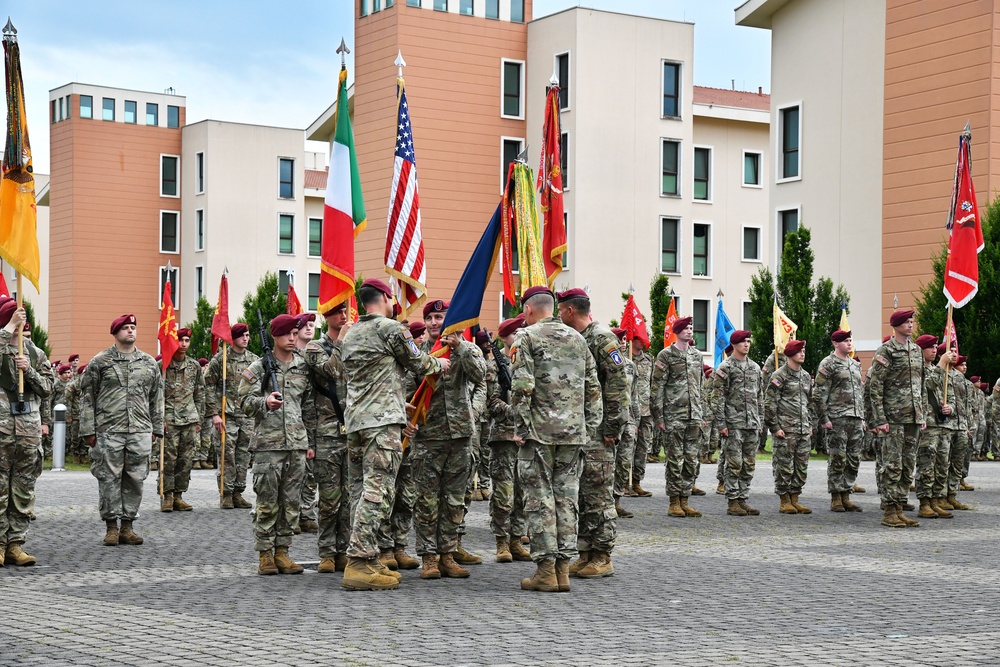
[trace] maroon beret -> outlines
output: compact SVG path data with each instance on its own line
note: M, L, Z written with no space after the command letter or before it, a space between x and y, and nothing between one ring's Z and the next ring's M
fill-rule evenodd
M534 286L525 290L520 299L522 305L530 298L538 294L547 294L550 296L554 296L553 292L546 286Z
M79 354L75 353L74 353L70 355L68 359L69 363L71 363L75 360L79 360Z
M712 367L704 363L703 368L704 375L706 378L712 375L713 371Z
M162 354L157 354L154 359L158 362L162 361Z
M733 345L740 343L746 340L751 337L751 332L747 330L736 330L730 334L730 344Z
M589 299L590 297L586 291L580 288L572 288L570 289L556 294L559 301L562 301L579 298Z
M793 357L804 349L805 345L805 340L790 340L786 345L783 351L784 356L789 357Z
M115 335L124 326L127 324L135 325L137 324L135 316L131 314L126 314L119 317L112 322L110 329L110 334Z
M989 393L990 389L989 383L985 382L980 382L979 384L979 388L983 391L987 393Z
M307 322L314 322L316 319L316 315L313 313L302 313L296 316L297 328L303 328Z
M627 333L625 329L619 327L611 328L611 332L616 335L616 336L620 341L624 339Z
M925 334L920 336L915 340L915 344L922 349L929 349L937 345L937 337L932 335Z
M475 343L480 346L486 344L490 344L490 339L489 334L487 330L481 328L476 332L475 337Z
M901 309L894 311L890 317L889 322L890 326L897 327L903 324L914 315L915 311L912 309Z
M370 287L375 289L382 293L390 299L394 298L392 292L387 284L381 280L372 278L366 280L362 283L362 287Z
M964 355L958 355L956 363L956 367L967 363L968 359L968 356Z
M249 332L249 328L247 324L243 323L237 323L231 327L231 337L234 339L238 338Z
M882 343L885 343L889 341L892 337L892 335L887 335L882 339Z
M333 306L324 311L321 312L321 315L325 317L342 310L346 310L348 306L348 302L344 301Z
M78 375L82 375L85 371L87 367L87 364L83 364L77 368Z
M423 322L414 322L409 324L409 329L410 333L413 338L417 338L425 333L426 327Z
M734 345L729 345L724 352L727 356L731 356L733 354L734 350Z
M685 329L693 323L693 317L684 317L682 318L678 318L671 326L672 332L675 334L681 333Z
M981 378L980 376L973 376L969 379L972 383L977 384L980 382Z
M287 314L281 314L272 319L270 326L270 332L273 337L277 337L286 335L299 328L298 323L298 318Z
M178 329L177 334L177 338L189 337L190 339L192 333L190 328L185 327Z
M201 367L205 367L209 362L209 360L205 358L199 358L198 361Z
M423 317L426 319L432 311L442 313L447 311L450 305L448 301L440 300L437 300L426 303L423 309Z
M63 364L58 367L58 374L60 375L68 371L69 371L73 370L71 366L67 364Z
M831 340L834 342L843 342L852 336L851 330L844 330L838 329L831 334Z
M520 314L514 318L508 319L501 323L498 328L498 333L502 338L510 335L520 328L524 326L524 318L523 314Z

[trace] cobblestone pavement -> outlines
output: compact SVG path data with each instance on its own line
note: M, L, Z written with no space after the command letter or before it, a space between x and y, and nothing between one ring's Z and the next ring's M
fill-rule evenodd
M872 463L864 463L860 481L869 493L853 496L865 513L829 513L824 462L813 461L803 502L815 510L810 516L779 515L768 462L759 463L751 502L762 510L761 517L726 517L724 497L714 495L714 466L702 472L701 484L710 494L691 503L706 514L698 520L667 517L662 465L650 465L646 486L657 495L648 499L624 499L637 518L619 521L619 546L614 555L616 576L599 580L573 580L569 595L520 592L519 579L534 570L530 563L495 564L485 502L474 502L465 546L487 557L468 580L420 581L417 570L406 572L399 591L367 593L342 591L339 575L318 575L314 568L302 576L257 577L248 512L218 510L212 471L195 471L189 499L195 512L162 514L156 511L155 474L149 475L138 531L146 538L143 547L102 547L103 527L96 510L96 481L86 472L45 473L38 483L38 507L27 547L40 561L34 568L0 568L0 592L4 621L0 629L0 665L425 665L430 664L671 665L1000 665L1000 632L992 623L1000 614L1000 573L995 566L1000 539L1000 463L973 463L970 480L978 489L961 497L975 509L950 520L926 520L919 529L881 529ZM294 559L316 563L315 535L300 535L290 550Z

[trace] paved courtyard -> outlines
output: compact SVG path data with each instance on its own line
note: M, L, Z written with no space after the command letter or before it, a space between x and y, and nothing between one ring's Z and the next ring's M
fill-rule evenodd
M146 541L141 547L102 547L103 527L96 510L96 481L86 472L45 473L39 481L37 514L28 545L40 563L33 568L0 568L0 592L4 621L0 628L0 665L527 665L731 665L1000 665L1000 571L1000 463L973 463L970 480L978 489L961 497L975 509L950 520L927 520L919 529L881 529L872 463L864 463L860 481L869 493L853 496L865 513L829 513L824 462L813 461L803 502L815 509L810 516L778 515L768 462L760 462L752 503L763 510L761 517L726 517L724 499L714 494L714 466L700 475L708 495L691 503L706 514L701 520L668 518L662 465L649 465L648 487L654 498L624 500L637 518L619 521L619 545L614 554L616 576L595 581L573 580L569 595L520 592L519 579L534 570L530 563L495 564L485 502L473 503L467 547L487 557L468 580L420 581L417 571L406 571L399 591L370 593L342 591L339 575L317 575L315 535L297 536L291 556L312 565L303 576L257 577L248 511L218 511L213 471L195 471L189 499L194 513L157 513L153 473L147 481L143 515L135 525Z

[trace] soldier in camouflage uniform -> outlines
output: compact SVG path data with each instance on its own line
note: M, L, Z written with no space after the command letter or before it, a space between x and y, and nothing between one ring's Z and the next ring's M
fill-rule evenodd
M140 545L144 540L132 530L142 499L143 482L149 473L149 455L156 438L163 437L164 418L163 407L163 384L159 366L152 357L136 348L136 318L131 314L118 317L109 328L115 339L114 345L94 356L82 377L79 434L90 448L91 472L99 480L99 511L106 524L105 546L115 546L119 544Z
M979 460L979 454L982 442L982 431L981 427L983 412L984 398L982 392L979 390L980 376L972 376L968 378L976 392L970 390L970 405L972 411L970 421L970 440L967 452L967 457L970 460Z
M553 316L553 295L546 287L531 287L522 296L526 328L517 334L511 353L513 364L512 406L515 425L514 441L518 444L518 474L525 492L525 512L529 527L531 558L537 564L534 575L521 581L521 589L547 592L570 591L569 560L577 554L577 502L585 445L599 439L603 413L602 400L596 362L585 339L576 331Z
M243 372L258 359L257 355L247 349L249 342L249 327L243 323L237 323L231 327L232 346L226 351L226 374L225 393L226 399L225 424L222 419L222 407L223 385L222 379L223 361L221 349L209 362L204 375L207 391L206 409L211 416L216 431L221 434L225 431L225 477L222 483L222 494L219 505L223 509L248 509L253 506L241 496L246 487L247 470L250 460L250 442L254 427L254 420L243 413L239 408L238 389ZM222 477L222 462L217 477Z
M206 388L200 364L194 359L186 356L191 340L191 329L184 327L177 331L179 346L165 372L164 393L165 438L164 459L161 463L158 475L163 478L160 512L192 511L192 506L183 500L182 494L188 490L194 454L199 442L199 435L206 410L205 405Z
M484 370L483 379L476 383L469 383L470 400L472 411L472 434L470 438L470 471L467 482L465 496L465 511L458 529L459 541L459 547L455 554L455 560L460 564L482 564L482 558L468 552L460 545L466 533L466 517L473 501L484 499L483 492L489 490L479 487L483 482L478 476L478 471L482 463L481 444L484 448L486 443L481 443L481 438L488 438L488 433L481 433L482 422L487 413L487 385L486 374L489 360L480 345L476 345L484 359Z
M317 482L315 477L314 458L306 458L306 470L302 486L302 495L298 533L303 532L314 534L318 532L317 513ZM296 316L298 331L296 341L296 348L301 354L310 342L314 339L316 314L303 312ZM303 406L303 416L307 429L307 436L309 443L309 448L315 452L314 436L316 431L316 415L315 394L312 394Z
M898 528L900 523L910 526L919 524L901 513L906 502L914 471L918 436L926 426L925 412L924 367L920 349L909 339L914 326L912 309L902 309L894 312L889 320L894 332L892 338L877 350L873 361L870 396L874 427L878 434L886 436L882 444L881 494L885 509L881 525Z
M700 444L702 431L707 425L702 393L704 374L702 356L693 343L693 318L684 316L671 325L677 340L657 355L652 374L651 393L651 409L656 427L665 433L666 466L665 471L667 494L670 498L669 515L675 517L700 517L701 513L688 505L688 498L691 494L700 468Z
M0 363L0 566L7 565L27 566L35 564L36 558L23 550L35 501L35 482L42 469L42 428L40 407L48 402L55 376L44 352L25 337L23 355L18 354L17 330L26 320L25 309L17 307L16 301L10 299L0 307ZM18 406L18 370L23 373L24 386L23 405Z
M209 460L210 455L213 454L212 448L213 444L213 435L217 433L212 422L212 417L208 412L207 386L206 389L206 409L199 434L198 445L195 451L192 467L193 470L204 469L210 469L211 467ZM198 362L202 370L202 376L204 380L205 369L210 361L206 358L199 358Z
M620 351L625 361L626 381L630 397L629 406L628 420L622 431L620 439L616 446L614 481L614 496L616 513L619 518L633 518L634 514L621 505L621 497L630 493L630 474L633 463L638 417L638 387L636 367L635 363L630 359L628 350L629 342L625 340L626 330L619 328L613 328L612 332L617 336L620 342Z
M74 462L81 463L85 460L83 450L88 449L80 437L79 431L80 421L80 390L86 366L81 366L67 387L65 397L67 409L67 434L66 451L67 461L72 454Z
M860 365L850 357L853 341L851 331L837 330L830 335L835 350L823 360L818 367L813 394L813 406L820 428L828 432L829 459L828 464L828 491L831 495L831 512L863 511L850 500L860 463L860 452L864 436L864 413L863 390Z
M492 423L488 413L485 380L482 386L483 394L482 411L478 414L477 430L474 442L474 459L476 463L475 473L470 481L470 489L473 493L472 501L488 501L491 495L492 483L490 471L490 461L491 451L488 445ZM476 335L476 345L480 348L488 367L492 364L495 373L495 362L492 358L492 351L490 347L488 330L482 329ZM475 489L473 489L473 480L475 480Z
M256 421L251 446L254 452L253 481L256 503L254 522L255 549L259 554L258 575L301 574L304 569L290 558L288 551L298 521L306 458L310 451L301 408L313 391L309 368L305 360L296 350L297 319L285 314L273 318L269 328L273 340L274 378L268 372L262 359L255 361L241 374L238 392L240 410Z
M773 435L772 450L772 470L775 482L775 492L780 498L780 512L787 514L810 514L811 510L797 501L805 484L810 453L813 417L811 410L812 378L801 366L805 359L805 341L791 340L784 348L785 363L779 370L772 374L765 391L765 423Z
M615 544L617 513L615 509L614 490L615 447L628 420L630 395L625 370L625 359L619 350L618 341L608 328L591 319L591 301L584 290L576 288L557 294L559 316L563 323L579 332L585 339L596 364L603 402L603 420L596 437L585 446L584 464L579 490L578 560L569 567L569 574L584 578L596 578L610 576L615 572L610 556Z
M928 419L927 428L919 434L917 453L915 483L917 497L920 503L919 516L923 518L952 518L952 514L938 503L946 500L950 462L950 451L958 424L953 407L943 400L945 369L954 361L954 354L946 351L944 345L940 346L941 358L939 364L935 365L934 361L938 353L937 337L923 334L914 341L922 351L924 362L924 387L927 404L924 409Z
M396 589L400 575L386 568L379 560L378 531L393 507L396 477L402 453L401 428L406 422L403 372L430 375L448 371L451 361L420 353L407 327L392 319L392 291L383 281L369 278L358 291L356 297L366 312L344 337L341 354L348 381L346 420L347 426L352 529L342 587L351 590ZM415 433L411 427L407 427L407 436Z
M50 412L54 411L55 406L60 404L67 405L66 392L73 375L73 371L71 366L67 364L62 364L54 369L55 373L55 379L51 396L46 402L49 408ZM48 438L43 437L44 453L46 457L51 456L51 430ZM68 460L70 452L65 451ZM68 439L66 443L67 449L69 444Z
M761 395L763 396L767 384L771 375L786 363L786 357L778 350L773 350L761 366ZM766 426L763 426L759 438L759 452L765 452L768 432Z
M641 483L644 477L647 460L653 445L654 427L650 409L650 389L653 358L645 345L638 338L634 338L631 343L633 351L633 360L636 365L638 409L638 419L636 433L636 445L633 461L631 497L651 497L652 493L642 488Z
M972 384L964 377L967 370L967 355L957 355L957 359L948 371L950 376L949 403L954 406L958 424L950 453L950 468L948 478L948 490L947 505L956 510L969 510L968 506L958 501L957 494L959 490L975 490L967 485L963 489L964 479L967 474L966 461L970 444L972 411Z

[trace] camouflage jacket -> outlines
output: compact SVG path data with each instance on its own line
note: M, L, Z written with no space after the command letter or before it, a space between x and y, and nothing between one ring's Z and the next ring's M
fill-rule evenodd
M820 424L828 423L831 419L845 417L864 418L865 414L863 388L860 365L851 358L841 359L832 352L819 365L815 379L815 385L813 393L814 409Z
M493 428L490 437L489 442L511 441L515 435L514 416L510 404L504 401L499 383L495 359L489 358L488 365L486 378L487 382L487 411L493 422ZM506 348L504 354L509 353Z
M66 415L67 423L79 423L79 410L80 388L82 381L82 376L77 375L67 384L64 400L67 410Z
M708 416L702 405L702 386L704 382L704 366L702 355L692 343L682 352L675 343L659 352L653 366L651 384L651 411L654 422L660 424L686 420L701 421Z
M227 376L226 381L226 418L245 418L238 408L239 395L238 391L242 373L254 362L258 360L258 356L248 349L238 355L230 346L226 353ZM206 411L209 416L221 416L222 412L221 400L222 396L222 354L220 350L210 361L204 370L204 378L206 386Z
M957 414L958 430L970 431L974 426L971 415L973 398L972 393L972 383L960 372L952 368L949 372L949 379L948 402L954 407Z
M329 387L334 386L342 410L346 408L347 386L347 378L342 359L342 341L332 339L325 333L320 339L309 342L302 354L311 370L311 380L316 388L314 392L314 403L316 416L314 444L318 445L322 439L332 439L346 445L346 424L343 434L340 421L331 399L319 391L319 387L328 392Z
M636 391L639 417L650 416L650 394L651 376L653 365L653 358L649 351L643 351L639 356L632 358L636 365L637 387L637 393Z
M182 359L175 357L166 368L164 398L164 415L167 426L183 426L193 424L201 424L206 410L205 405L206 390L202 370L197 360L190 357Z
M474 424L479 424L486 420L488 415L487 410L487 387L486 376L487 370L484 368L482 379L478 382L474 383L470 383L470 399L472 407L473 417ZM485 366L486 362L485 356L483 360Z
M70 383L63 380L57 376L54 375L53 389L49 400L53 408L56 405L61 404L66 405L66 393Z
M866 372L866 379L864 383L862 396L864 411L864 420L868 428L873 427L873 412L871 404L871 380L873 369L871 365Z
M924 393L924 365L921 350L910 340L901 343L891 338L876 351L872 365L873 369L870 384L872 419L870 426L874 427L889 423L900 424L921 424L925 422L924 408L926 404Z
M135 434L147 432L162 438L164 424L163 401L163 384L159 364L149 355L137 349L127 356L113 346L94 356L82 377L80 391L79 437L87 437L99 433Z
M782 430L787 434L807 434L812 430L813 418L810 409L812 386L812 379L808 372L800 368L797 372L786 364L772 374L765 390L765 402L764 417L767 428L773 433Z
M597 372L597 364L586 341L578 332L562 323L557 317L549 317L519 331L511 347L512 371L512 405L516 432L519 437L546 445L585 445L596 440L603 418L601 387Z
M630 389L625 371L626 360L620 351L618 338L608 328L593 320L581 333L594 357L603 400L603 419L597 436L618 438L629 419Z
M762 393L771 375L786 363L787 359L783 354L772 351L765 361L761 366L762 377L761 380L761 389ZM777 354L777 362L774 360Z
M51 416L47 409L55 376L45 353L28 339L24 339L24 354L29 359L30 367L24 373L24 398L30 407L30 412L16 416L11 414L11 403L17 401L17 393L18 375L14 360L18 352L17 337L5 330L0 330L0 375L5 386L0 389L0 433L7 435L25 436L35 438L41 438L41 426L46 415ZM9 380L12 389L8 390L6 385Z
M472 437L478 416L473 401L473 395L477 390L477 386L485 380L486 366L482 353L474 344L463 340L458 347L450 352L451 368L447 373L436 378L426 417L426 422L420 426L416 437L422 441ZM419 348L427 355L434 346L429 336ZM485 409L485 384L482 393L481 406ZM419 380L419 373L415 373L414 381Z
M952 405L953 414L948 416L941 413L940 408L943 403L944 377L945 370L936 364L927 364L924 370L924 383L926 403L924 407L928 427L935 427L950 430L958 430L957 409L954 403L954 393L949 386L949 398L948 403Z
M625 360L625 370L626 380L629 396L628 424L637 422L639 418L638 382L636 365L634 361L627 358L627 352L624 350L620 350Z
M276 410L267 409L265 400L272 392L272 387L263 388L262 380L265 375L263 359L258 359L242 372L238 390L240 408L244 414L255 419L255 427L250 445L251 451L282 451L305 450L309 448L306 427L303 420L303 406L310 397L313 390L309 367L302 355L296 350L287 364L275 359L275 372L283 405Z
M718 430L725 428L736 429L761 429L763 425L763 412L764 404L763 385L760 379L762 373L759 364L748 358L740 361L730 356L720 364L713 374L710 383L711 388L709 404L713 414L714 427Z
M346 418L348 433L381 426L402 425L406 422L405 405L410 396L404 396L404 372L422 376L442 373L443 367L440 360L420 352L406 327L400 323L377 314L365 314L346 334L342 347L342 358L348 382Z

